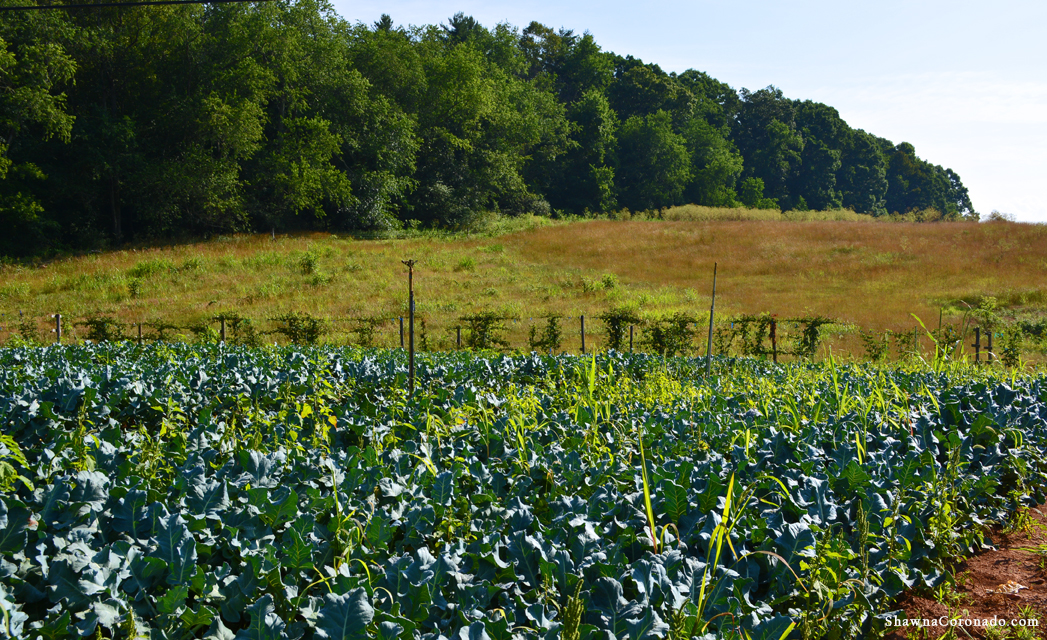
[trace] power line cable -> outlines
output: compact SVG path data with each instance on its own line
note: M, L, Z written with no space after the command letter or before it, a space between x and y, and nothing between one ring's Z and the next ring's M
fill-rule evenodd
M0 11L25 11L61 9L65 10L76 9L89 9L158 6L171 5L216 4L255 2L268 2L274 0L149 0L147 1L113 2L104 2L84 4L52 4L42 5L0 6Z

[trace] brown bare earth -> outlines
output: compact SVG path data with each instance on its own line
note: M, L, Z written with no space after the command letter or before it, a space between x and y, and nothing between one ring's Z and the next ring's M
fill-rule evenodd
M895 607L905 612L898 617L939 622L938 626L913 627L896 629L886 637L897 639L913 637L939 639L950 629L940 621L954 618L963 625L954 627L957 637L993 638L984 621L996 620L1006 623L997 629L997 638L1047 638L1047 563L1043 560L1047 554L1047 506L1029 510L1030 521L1028 527L1008 535L998 530L992 532L991 537L996 549L970 557L955 569L957 587L942 592L937 602L932 594L907 593Z

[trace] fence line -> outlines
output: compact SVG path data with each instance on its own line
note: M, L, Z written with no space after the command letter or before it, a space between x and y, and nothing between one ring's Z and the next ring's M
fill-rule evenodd
M78 322L64 314L30 317L20 313L17 329L0 319L0 331L39 343L45 342L38 331L41 317L53 321L54 342L76 335L75 326L84 329L80 338L93 341L133 340L142 343L146 341L166 341L176 336L192 334L203 340L259 345L264 337L282 335L290 343L315 344L335 326L356 334L355 345L373 346L381 327L397 322L400 348L406 344L404 316L317 318L298 311L260 320L244 317L232 312L216 314L205 321L177 326L159 319L151 322L121 322L107 315L86 316ZM710 338L705 355L710 352L724 355L735 351L742 355L771 358L775 363L782 354L799 358L814 358L821 339L821 327L844 324L824 316L782 318L770 314L732 316L710 327ZM503 316L488 312L459 316L445 331L454 331L454 348L511 348L504 336L510 331L506 323L530 322L531 335L526 345L537 352L563 352L565 346L570 348L571 336L564 336L558 321L578 319L576 340L582 354L596 350L590 341L587 343L586 315L561 316L554 313L529 317ZM625 350L625 329L628 328L628 351L638 348L673 356L679 353L698 353L700 345L694 345L700 321L696 316L679 312L671 316L642 317L633 312L610 311L594 316L603 323L604 347ZM981 362L983 337L987 363L999 358L993 350L993 337L1004 334L974 326L974 362ZM885 348L892 333L901 353L921 354L920 331L915 327L910 338L901 333L886 332L880 336ZM422 316L422 350L431 350L426 336L426 319L433 316ZM958 348L967 337L956 335L946 345L950 350ZM927 332L936 345L944 341L943 327L938 332ZM546 325L540 334L534 321L545 321ZM269 322L273 327L265 331L258 326L262 322ZM791 339L794 342L792 350L783 346ZM635 329L640 328L643 334L638 342ZM780 329L792 325L792 331L781 332ZM152 329L151 336L142 329Z

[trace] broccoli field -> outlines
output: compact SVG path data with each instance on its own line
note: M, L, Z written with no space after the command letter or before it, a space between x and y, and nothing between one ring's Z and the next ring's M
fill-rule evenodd
M351 638L574 639L862 637L881 629L896 597L907 589L935 587L947 579L953 562L987 544L987 527L1013 522L1026 508L1043 502L1047 459L1047 384L1043 378L948 362L855 366L832 362L779 365L752 359L715 359L708 378L703 360L608 352L595 356L550 356L460 352L420 354L415 394L407 396L407 355L400 350L106 344L0 349L0 638Z

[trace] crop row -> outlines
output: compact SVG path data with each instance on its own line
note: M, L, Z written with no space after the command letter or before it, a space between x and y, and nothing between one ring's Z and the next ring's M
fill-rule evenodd
M1004 522L1045 497L1047 390L1039 377L996 379L988 370L860 367L826 364L774 366L762 361L718 359L708 379L701 361L612 353L597 357L422 354L416 393L405 394L406 361L401 352L340 349L118 344L0 350L0 415L4 416L0 461L0 604L8 637L305 638L548 638L819 637L831 629L856 638L875 629L901 591L940 584L953 560L982 546L987 524Z

